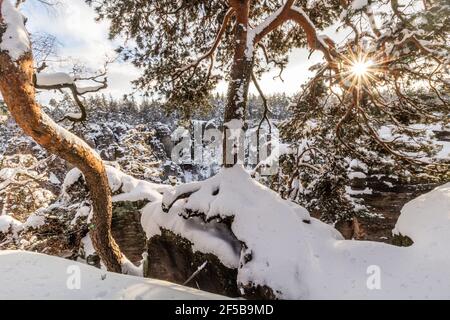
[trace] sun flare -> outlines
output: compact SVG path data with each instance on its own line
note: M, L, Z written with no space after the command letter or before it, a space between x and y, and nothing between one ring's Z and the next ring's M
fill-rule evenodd
M368 72L370 72L370 68L373 64L374 63L370 60L358 60L360 61L356 61L351 65L350 70L354 76L362 77L363 76L367 75Z

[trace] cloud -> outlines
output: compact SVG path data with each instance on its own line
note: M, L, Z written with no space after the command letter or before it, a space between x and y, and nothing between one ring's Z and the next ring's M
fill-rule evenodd
M54 7L47 7L35 1L27 1L21 9L23 13L28 19L27 26L28 30L32 33L47 33L56 37L59 43L58 54L62 56L81 63L88 68L95 71L102 68L107 58L113 58L117 56L114 50L118 45L118 41L115 42L108 39L109 22L105 21L95 22L95 11L87 5L83 0L71 0L69 1L62 1ZM139 72L132 64L118 61L108 66L108 88L103 92L118 97L130 93L133 89L130 82L139 76ZM72 66L71 61L65 61L53 67L54 71L70 70ZM40 99L46 102L54 94L41 94Z

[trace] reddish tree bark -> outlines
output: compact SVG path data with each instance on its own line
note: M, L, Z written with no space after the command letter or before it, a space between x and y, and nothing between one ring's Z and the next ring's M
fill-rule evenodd
M230 74L230 80L227 93L227 100L224 117L224 121L225 125L224 129L223 152L223 163L225 167L232 167L237 161L238 154L230 155L230 148L227 147L227 143L234 143L229 140L227 129L227 123L232 120L242 120L242 125L245 118L245 113L247 102L249 85L253 66L253 53L246 51L249 49L248 44L249 14L249 10L250 0L234 0L229 2L236 14L236 23L234 36L235 40L234 56Z

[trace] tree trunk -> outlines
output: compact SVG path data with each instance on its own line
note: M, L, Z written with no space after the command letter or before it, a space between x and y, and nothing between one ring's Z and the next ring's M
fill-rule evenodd
M229 139L229 132L230 121L235 120L240 120L242 124L242 131L244 127L245 114L247 103L249 84L253 66L253 50L248 50L247 41L249 14L249 0L235 0L229 2L236 12L235 43L234 54L227 95L227 101L225 109L224 120L223 162L225 167L231 167L238 162L238 154L231 154L232 146L234 144L233 139ZM243 149L243 145L238 147ZM235 126L231 129L237 129Z
M0 52L0 90L12 116L25 133L50 152L59 156L79 168L84 175L86 182L88 186L93 207L93 213L91 235L95 248L108 270L116 272L122 272L121 263L123 256L113 238L111 232L111 218L112 212L111 193L103 161L86 143L71 133L58 125L42 111L40 106L35 99L35 89L33 85L33 59L30 51L21 56L19 60L15 61L5 52ZM3 24L3 17L0 12L0 20ZM4 2L0 0L0 5ZM0 38L4 35L0 33Z

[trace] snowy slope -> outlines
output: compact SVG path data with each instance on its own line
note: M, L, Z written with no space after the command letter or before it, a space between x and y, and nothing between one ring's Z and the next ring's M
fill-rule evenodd
M87 265L64 259L46 255L22 251L0 251L0 299L224 299L224 297L189 288L163 281L135 277L107 272ZM77 289L77 281L72 277L78 274L78 269L80 277L79 289Z

